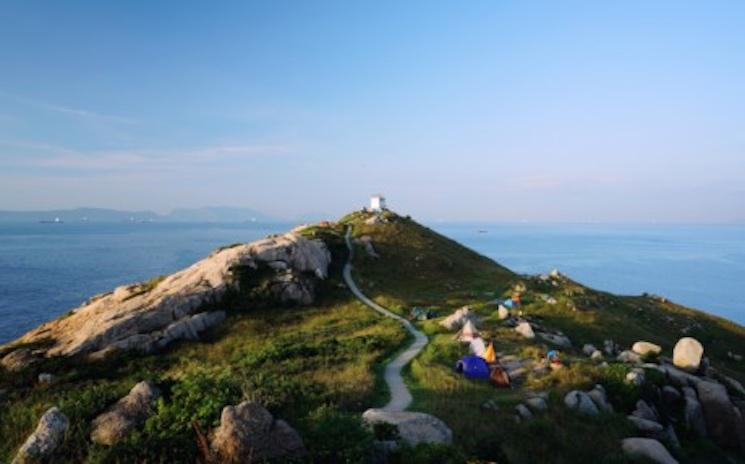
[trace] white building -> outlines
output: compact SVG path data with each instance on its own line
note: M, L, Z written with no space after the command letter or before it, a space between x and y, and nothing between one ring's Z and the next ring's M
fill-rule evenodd
M386 207L385 197L380 194L375 194L370 197L370 210L374 212L379 212L385 209Z

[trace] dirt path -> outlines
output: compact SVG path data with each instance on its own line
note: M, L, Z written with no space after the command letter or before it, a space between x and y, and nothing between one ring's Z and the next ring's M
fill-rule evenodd
M377 304L362 293L353 280L351 274L353 254L353 247L351 241L351 227L347 227L345 238L349 253L348 260L343 269L343 277L345 282L354 295L366 305L385 316L399 321L415 338L414 342L385 366L384 378L389 388L391 396L390 401L382 409L386 411L403 411L411 404L412 396L401 377L401 369L412 360L424 347L429 342L425 334L418 330L409 321Z

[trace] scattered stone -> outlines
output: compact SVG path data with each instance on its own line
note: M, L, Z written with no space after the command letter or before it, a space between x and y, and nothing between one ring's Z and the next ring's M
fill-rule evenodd
M678 464L678 461L674 459L665 447L658 440L647 438L627 438L622 441L622 449L627 456L634 458L640 458L647 459L656 464Z
M365 235L355 239L355 243L356 243L364 248L368 256L375 258L380 258L374 247L372 241L372 237Z
M636 368L629 372L628 372L625 378L626 382L636 386L640 386L644 384L645 380L645 374L643 369L639 368Z
M657 422L660 420L655 410L651 407L643 400L639 399L636 404L636 409L632 413L632 415L644 419Z
M582 349L583 353L588 357L592 355L597 350L595 346L591 344L585 344Z
M532 420L534 416L530 410L526 405L522 404L518 404L515 408L515 410L517 414L520 418L522 420Z
M484 410L491 411L495 411L495 412L500 410L499 406L495 400L491 399L484 402L480 407Z
M504 320L508 318L510 316L510 312L507 308L500 304L497 311L499 320Z
M26 440L17 453L11 464L23 464L48 460L52 454L64 440L65 434L69 426L69 419L56 407L52 407L43 414L35 430Z
M601 351L600 350L596 350L590 355L591 360L595 361L599 361L603 359L603 355Z
M730 399L724 386L718 383L709 381L701 381L696 386L698 399L702 406L708 435L714 442L723 447L737 449L743 444L739 435L739 428L743 425L741 416Z
M662 425L657 422L632 415L627 416L627 418L640 432L650 435L654 435L662 433L664 429Z
M640 356L644 356L650 354L657 355L661 353L662 349L659 345L644 341L638 341L632 345L632 351Z
M599 411L604 412L612 413L613 409L612 405L608 402L606 392L603 386L598 383L588 394L595 404L599 410Z
M727 356L731 359L735 361L740 362L743 360L743 356L741 354L737 354L730 351L728 351Z
M222 409L220 425L214 432L210 446L212 452L219 458L219 462L239 463L286 459L297 459L307 455L307 451L298 433L284 421L275 419L265 408L256 402L245 401L235 406L227 406Z
M527 322L521 322L515 327L515 331L524 337L530 339L535 339L535 334L531 325Z
M675 346L673 352L673 364L677 367L691 372L699 369L704 350L704 349L700 342L694 338L690 337L684 337L679 340Z
M40 373L38 376L38 381L40 384L47 385L52 384L54 380L54 376L50 373Z
M415 447L418 443L452 444L452 432L443 421L431 415L425 413L402 411L403 412L386 411L379 409L369 409L363 413L363 419L367 424L386 423L391 424L396 426L400 439L410 446Z
M613 340L604 340L604 350L606 354L612 356L616 354L618 350L618 346L616 344Z
M533 411L537 413L542 413L548 411L548 405L545 399L539 396L535 396L525 400L525 404Z
M569 338L563 335L559 335L542 332L539 332L538 335L545 340L553 344L564 348L568 348L572 346L571 342Z
M617 356L617 360L626 363L630 363L637 364L641 362L641 357L636 353L632 351L627 350L622 352Z
M17 349L4 356L0 361L0 365L7 370L11 372L19 372L38 360L33 355L30 349L26 348L20 348L22 349Z
M565 404L568 408L576 411L582 414L589 415L598 415L599 411L592 399L587 393L576 390L568 392L564 399Z
M127 395L122 398L105 412L95 418L92 423L91 440L95 443L110 446L126 436L139 426L143 424L152 412L156 401L160 396L160 390L148 381L144 381L136 384Z
M684 413L684 417L687 429L693 432L700 437L706 437L707 435L706 424L702 407L693 388L685 386L683 389L685 404Z

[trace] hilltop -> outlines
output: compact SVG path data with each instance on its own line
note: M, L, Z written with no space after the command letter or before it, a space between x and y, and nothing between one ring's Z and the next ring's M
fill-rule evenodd
M253 459L307 462L367 462L373 457L394 462L634 462L622 448L623 438L645 436L659 440L679 462L743 462L745 393L740 383L745 381L745 327L650 295L618 296L586 287L559 272L538 276L520 275L407 218L388 211L377 214L359 211L334 222L299 227L289 233L250 244L230 244L183 271L96 295L83 305L0 348L0 462L11 461L40 421L65 431L49 456L56 462L217 462L239 458L244 449L235 443L250 443ZM396 429L366 426L360 418L366 409L386 405L389 393L381 375L384 364L412 341L397 321L380 316L353 297L343 282L342 270L349 254L343 238L349 227L355 246L352 274L361 291L376 303L406 318L416 307L433 317L413 322L430 340L402 374L414 399L409 409L437 417L452 430L452 445L421 444L413 449L400 440L395 451L380 445L397 441ZM458 308L464 308L486 341L493 340L497 358L511 380L511 388L497 389L489 381L467 379L452 368L469 350L469 344L454 341L455 332L442 326L443 320ZM672 367L673 348L682 337L693 337L703 345L705 358L694 373ZM702 425L689 417L689 389L704 403ZM639 340L661 349L641 356L629 350ZM558 350L563 368L553 370L545 359L549 350ZM499 302L520 294L520 308L500 308ZM643 434L631 417L646 413L651 412ZM241 418L262 418L260 429L246 427ZM715 385L716 401L705 398L710 385ZM576 395L579 412L567 404ZM723 408L714 416L712 403ZM526 323L534 336L525 336Z

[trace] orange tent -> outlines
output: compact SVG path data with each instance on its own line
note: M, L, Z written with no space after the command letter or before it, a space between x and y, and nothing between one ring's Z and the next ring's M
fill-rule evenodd
M490 342L486 350L484 355L484 359L489 363L496 363L497 361L496 353L493 346L493 343Z

